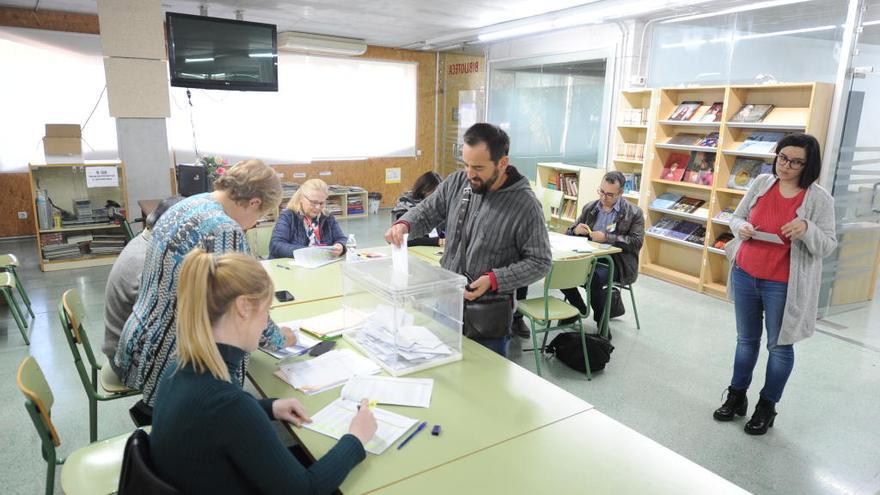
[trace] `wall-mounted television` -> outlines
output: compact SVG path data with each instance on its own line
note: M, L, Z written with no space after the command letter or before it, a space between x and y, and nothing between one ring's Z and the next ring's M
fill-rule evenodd
M169 69L171 77L171 86L193 88L253 91L278 91L277 52L277 30L276 25L168 12L166 17Z

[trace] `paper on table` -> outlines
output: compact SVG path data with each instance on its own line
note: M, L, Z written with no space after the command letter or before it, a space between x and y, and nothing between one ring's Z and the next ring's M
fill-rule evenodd
M310 269L317 268L335 262L339 261L343 258L336 256L333 252L334 248L331 246L314 246L297 249L293 253L294 259L291 263L298 266Z
M341 392L341 398L353 401L359 401L365 398L384 404L429 408L430 404L434 379L401 378L378 376L356 376L349 380L344 386Z
M586 252L596 251L586 238L582 237L565 235L553 232L550 232L549 237L552 250L563 251Z
M377 373L381 370L375 363L349 349L336 349L315 358L283 365L274 374L295 388L307 394L312 395L341 385L356 375L373 374Z
M407 248L409 234L404 234L402 242L400 246L391 245L392 271L391 284L396 287L406 287L408 282L408 246Z
M260 349L277 359L281 359L292 356L299 356L308 352L313 346L318 344L320 340L299 331L300 327L300 320L294 320L290 321L276 323L280 327L285 327L289 328L295 332L297 337L297 341L295 345L276 350L272 350L262 347Z
M338 439L347 433L351 422L357 412L357 403L339 398L332 402L327 406L312 416L312 423L305 423L302 427L333 438ZM374 407L372 411L377 423L377 430L373 437L364 447L366 451L377 455L381 454L416 424L417 420L400 415L378 408Z
M776 234L760 231L755 230L752 236L753 239L759 240L772 243L779 244L784 244L784 241Z
M299 328L319 337L334 337L348 330L359 326L368 315L351 307L345 307L331 312L300 320L299 324Z

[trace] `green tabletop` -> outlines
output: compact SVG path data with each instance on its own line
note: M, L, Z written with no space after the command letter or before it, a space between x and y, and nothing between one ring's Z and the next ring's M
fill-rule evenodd
M427 409L383 405L382 408L420 420L442 425L442 435L434 437L426 430L401 450L392 447L380 456L371 455L349 475L342 487L343 493L361 493L374 490L592 408L588 403L468 339L464 339L463 360L407 376L434 378L434 384L431 407ZM277 369L277 361L259 350L251 356L248 372L251 380L263 395L273 397L295 397L301 400L309 412L317 412L339 396L339 387L310 397L296 390L272 374ZM312 316L340 308L341 298L272 309L272 316L277 322ZM294 433L314 457L319 458L335 444L336 440L304 429L293 429ZM349 346L343 340L337 346Z
M281 302L273 298L273 308L299 304L333 298L342 297L343 289L341 266L344 260L339 261L314 269L309 269L293 265L290 258L279 258L261 262L274 282L276 291L287 290L294 296L294 300L289 302Z
M558 260L576 258L583 258L603 256L621 252L621 249L613 246L604 246L597 243L587 242L596 250L588 253L577 252L560 249L551 249L551 253L554 260ZM443 253L444 247L432 246L418 246L409 248L409 252L434 263L438 263Z
M488 494L676 494L709 494L748 493L728 481L593 409L549 425L481 451L372 492L386 495L409 494L430 495L475 493Z

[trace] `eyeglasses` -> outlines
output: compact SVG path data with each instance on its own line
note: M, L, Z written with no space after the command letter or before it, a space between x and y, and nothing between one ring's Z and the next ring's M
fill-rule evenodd
M611 199L615 198L618 194L619 193L611 193L603 191L601 188L596 191L600 197L602 197L607 199Z
M322 207L326 204L326 200L319 201L313 200L307 197L303 196L304 199L309 202L312 206L317 207Z
M777 153L777 162L780 164L785 165L794 170L799 170L803 168L806 163L806 161L802 159L794 159L790 158L782 152Z

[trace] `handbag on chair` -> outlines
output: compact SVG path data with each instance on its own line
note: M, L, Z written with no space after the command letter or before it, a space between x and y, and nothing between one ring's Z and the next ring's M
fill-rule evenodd
M511 327L513 315L513 299L510 295L498 297L492 297L485 294L475 301L465 301L463 321L463 332L466 337L488 339L498 339L508 335ZM468 213L472 191L471 187L466 187L463 193L456 227L460 241L459 247L460 253L460 272L468 279L468 288L473 279L467 270L467 250L469 239L464 223Z

